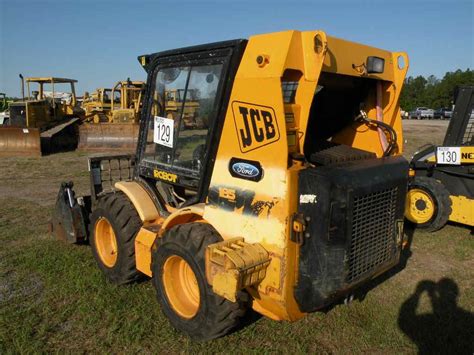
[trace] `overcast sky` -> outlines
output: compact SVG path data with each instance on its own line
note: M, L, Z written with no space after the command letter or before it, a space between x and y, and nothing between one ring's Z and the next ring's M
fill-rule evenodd
M447 70L474 68L474 1L381 1L290 1L193 1L88 1L0 0L0 90L11 96L20 96L19 72L25 76L56 76L78 79L78 93L92 91L97 87L110 87L117 81L129 77L134 80L144 80L145 74L137 60L138 55L191 45L238 38L247 38L251 35L290 29L305 30L321 29L330 35L394 51L406 51L410 58L410 76L433 74L441 78Z

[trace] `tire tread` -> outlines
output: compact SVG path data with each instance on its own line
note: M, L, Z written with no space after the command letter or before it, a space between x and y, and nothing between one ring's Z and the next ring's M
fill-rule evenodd
M155 252L153 256L153 267L154 272L153 283L157 291L157 295L163 309L173 325L177 329L185 332L192 338L196 340L208 340L218 338L232 331L240 322L241 317L245 314L248 297L243 296L246 292L240 292L237 302L231 302L213 292L211 286L205 283L207 287L206 294L206 302L209 306L205 317L203 323L191 330L187 329L183 329L180 325L183 320L170 309L169 310L164 299L166 295L161 294L159 280L162 278L155 274L155 270L159 270L160 257L159 250L169 244L174 244L186 250L193 256L196 263L199 267L202 275L205 275L205 251L208 245L221 241L222 239L215 229L210 225L203 223L188 223L173 227L161 238L157 239ZM164 308L168 308L166 312Z
M121 192L117 192L108 194L99 199L97 207L91 217L91 226L95 226L95 221L103 215L102 211L109 211L109 217L113 226L117 241L122 247L116 265L112 268L108 268L103 265L95 250L93 235L91 242L95 257L100 267L110 281L117 284L127 284L138 280L144 276L136 269L135 252L135 247L134 243L136 234L142 225L142 223L134 206L128 198ZM94 228L92 227L92 234L94 233Z

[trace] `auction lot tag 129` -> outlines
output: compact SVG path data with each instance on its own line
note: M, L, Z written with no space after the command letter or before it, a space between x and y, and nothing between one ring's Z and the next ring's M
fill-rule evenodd
M172 148L173 146L174 124L174 120L172 119L162 117L158 116L154 116L154 142L161 145Z
M438 147L436 157L438 165L439 164L456 165L460 165L461 163L461 151L460 147Z

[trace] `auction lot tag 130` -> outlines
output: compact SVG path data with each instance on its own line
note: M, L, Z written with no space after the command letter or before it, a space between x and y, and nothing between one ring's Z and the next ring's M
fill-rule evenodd
M172 119L162 117L158 116L154 116L154 142L161 145L172 148L173 146L174 124L174 120Z
M438 165L439 164L456 165L460 165L461 163L461 151L460 147L438 147L436 157Z

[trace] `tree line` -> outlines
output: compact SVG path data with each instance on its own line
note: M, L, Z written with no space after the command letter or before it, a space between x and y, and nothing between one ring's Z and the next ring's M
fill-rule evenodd
M447 72L441 80L433 75L427 77L419 76L415 77L409 76L405 81L400 98L400 105L403 110L408 111L414 110L417 107L426 107L436 109L444 107L451 108L453 104L455 88L460 85L474 85L474 70L468 69L464 71L459 69L453 72Z
M460 85L474 85L474 70L467 69L464 71L459 69L453 72L447 72L442 79L438 79L435 75L431 75L426 78L422 76L414 77L410 76L406 78L400 97L400 105L403 110L408 111L414 110L417 107L426 107L434 109L445 107L451 108L454 103L453 101L455 88ZM12 97L7 97L7 100L16 101L20 98Z

